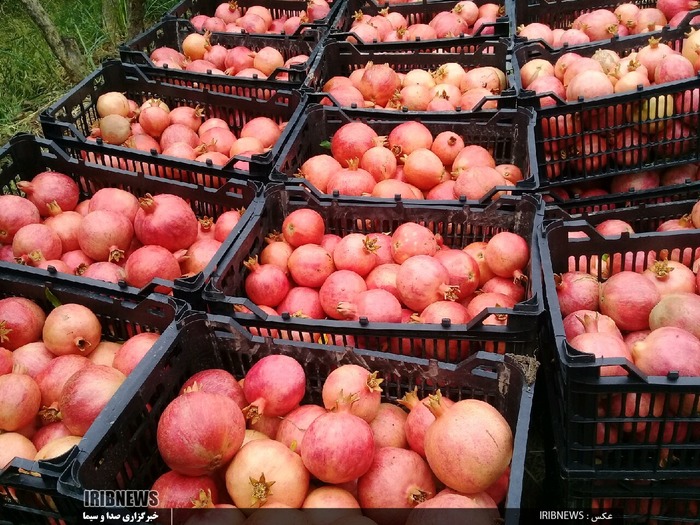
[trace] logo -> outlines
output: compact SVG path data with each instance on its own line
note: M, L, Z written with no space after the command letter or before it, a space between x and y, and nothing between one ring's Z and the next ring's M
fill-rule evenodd
M104 508L115 507L154 507L158 505L158 492L147 490L85 490L83 498L83 503L85 507L100 507Z

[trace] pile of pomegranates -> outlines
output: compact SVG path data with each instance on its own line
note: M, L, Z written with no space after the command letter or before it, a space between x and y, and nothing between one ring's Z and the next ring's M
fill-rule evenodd
M506 76L502 70L492 66L468 68L456 62L446 62L432 71L416 68L405 73L397 72L388 62L384 64L369 62L364 66L356 69L347 77L341 76L332 76L322 87L322 91L330 94L339 105L392 110L408 109L418 111L453 111L458 107L465 111L472 110L477 107L481 109L498 109L498 101L493 98L508 87ZM322 104L331 104L330 99L323 99Z
M138 197L120 188L101 188L88 199L80 201L80 190L74 179L65 174L53 171L38 173L31 181L21 181L16 185L26 196L0 195L0 260L46 269L50 266L60 273L72 274L114 283L124 280L128 285L141 288L147 285L155 278L171 280L201 272L206 266L240 219L241 212L233 210L222 213L215 222L209 217L197 218L187 201L176 195L165 193ZM169 292L169 287L159 286L156 291Z
M302 177L322 193L332 194L337 191L341 195L393 198L398 194L404 199L451 200L464 196L470 200L482 200L497 187L513 186L523 178L522 170L514 164L498 164L491 153L484 146L466 143L457 132L445 131L435 134L423 123L411 120L397 125L385 136L379 136L370 125L358 120L342 125L333 135L330 141L330 154L317 154L305 160L296 175ZM490 197L495 200L508 190L500 190Z
M119 145L147 152L155 151L159 154L182 158L189 161L210 162L217 166L224 166L235 156L249 157L267 152L278 140L286 123L279 124L269 117L259 116L244 122L237 137L226 121L217 117L206 118L201 107L180 106L172 109L160 99L154 98L148 99L140 105L119 92L106 92L99 97L96 106L99 118L94 124L89 140L95 141L98 137L107 144ZM232 166L237 169L248 170L248 161L240 160ZM118 158L114 165L120 165Z
M325 233L326 224L319 213L309 208L300 208L290 213L282 223L281 234L268 237L268 243L260 252L245 262L244 290L247 298L269 315L279 315L286 312L297 317L353 321L365 318L371 323L439 323L449 318L453 325L464 325L488 307L511 308L526 297L524 273L531 257L528 241L514 233L503 231L484 241L473 242L462 248L445 246L441 238L426 227L413 222L405 222L392 233L350 233L342 237ZM419 340L402 348L398 341L390 341L391 352L422 351L426 357L453 361L466 358L457 340L426 340L424 346ZM487 325L506 325L508 316L492 314L482 321ZM289 337L274 330L261 329L266 336ZM364 347L368 342L361 338L354 345Z
M700 377L700 276L698 272L698 250L691 249L672 249L659 252L629 251L623 254L570 256L568 271L554 276L564 332L570 346L579 351L593 354L599 358L623 358L649 376L663 376L676 372L682 377ZM668 421L626 421L623 426L612 423L598 423L597 443L639 442L654 443L662 432L661 443L680 443L697 442L700 438L700 425L674 419L697 415L697 408L692 407L693 395L684 396L629 392L624 398L624 409L621 405L622 394L612 394L600 400L599 415L625 418L670 417ZM622 232L635 233L630 225L616 218L597 224L596 229L603 236L614 238ZM621 366L600 367L600 376L625 376L629 373ZM700 205L696 205L689 219L695 228L700 227ZM661 231L678 229L678 220L671 220L660 227ZM583 236L583 232L569 231L570 238Z
M635 192L636 198L641 198L642 192L665 186L679 185L698 181L698 164L690 163L671 167L666 169L651 170L629 174L618 175L608 178L594 180L586 183L551 187L547 189L550 195L545 195L544 199L551 202L556 200L568 201L575 197L583 199L608 196L612 194L619 194L629 192ZM580 211L596 211L615 208L615 204L611 202L606 204L586 205L583 202ZM667 197L658 197L658 202L664 202L671 199Z
M161 415L157 431L158 450L170 470L157 479L151 488L159 493L159 506L167 508L215 507L244 509L247 515L254 509L329 509L338 514L333 519L365 515L367 524L404 523L414 508L490 508L494 518L499 519L498 505L507 495L514 436L506 419L491 404L473 398L455 402L436 391L420 400L416 389L395 403L382 402L382 379L377 373L352 363L336 367L320 386L322 405L300 403L306 398L307 382L304 369L292 356L271 354L258 360L240 382L225 369L206 369L189 378Z
M354 13L352 22L348 31L353 33L345 39L351 42L369 44L375 42L421 41L469 36L485 36L494 34L494 24L499 17L503 15L503 6L493 3L485 3L480 6L470 0L462 0L451 8L426 16L417 11L414 16L404 16L401 11L393 10L391 6L383 9L373 16L365 14L360 10Z
M310 0L307 4L307 8L291 16L274 17L270 9L262 5L240 6L233 0L218 5L212 15L200 14L194 16L189 20L198 31L204 31L228 33L273 34L293 35L297 33L301 25L317 23L325 19L330 14L330 4L325 0Z
M150 59L156 66L170 69L230 76L242 78L265 79L281 68L289 68L294 65L306 63L309 59L308 55L297 55L291 56L285 60L283 52L288 54L283 45L277 47L267 46L255 51L243 45L236 46L229 48L220 44L211 45L209 34L190 33L182 42L182 51L166 46L157 48L151 52ZM285 71L280 71L274 76L274 80L285 81L289 79L289 73Z
M49 459L60 456L77 444L118 389L159 337L156 333L142 332L121 343L103 340L103 329L97 316L85 306L75 303L61 304L47 314L34 302L21 296L0 299L0 444L0 470L16 457L31 460Z
M658 0L655 7L641 7L631 2L620 4L614 9L596 9L579 15L571 24L569 28L553 28L546 24L537 22L519 26L517 35L527 40L542 40L553 47L572 46L613 38L659 31L667 25L673 28L678 27L685 19L691 10L697 9L697 2L690 0ZM696 23L700 18L694 17L690 23Z

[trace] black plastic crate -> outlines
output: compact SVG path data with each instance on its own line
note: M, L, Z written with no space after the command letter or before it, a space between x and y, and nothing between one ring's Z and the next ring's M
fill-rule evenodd
M540 237L540 246L546 302L551 319L543 325L542 346L554 428L554 437L563 474L568 477L649 479L698 477L700 470L700 441L692 426L700 424L700 414L670 415L668 405L673 394L688 402L700 402L700 377L647 376L626 359L615 358L597 359L591 354L580 352L569 345L566 339L554 279L555 274L569 271L569 267L581 271L589 271L591 262L605 257L614 274L621 270L647 267L647 254L654 253L657 259L681 257L691 267L700 253L700 230L659 233L646 233L605 238L597 233L591 225L582 220L567 222L557 220L548 225ZM616 415L610 409L613 396L620 396L624 404L630 394L649 394L652 403L661 402L661 395L665 396L663 415L646 414L635 404L632 416ZM601 376L601 367L621 365L627 372L627 376ZM668 430L674 432L671 443L662 443L662 434ZM587 237L568 240L568 233L581 230ZM659 429L657 438L646 431L657 424ZM681 427L688 425L688 432L683 437ZM601 280L603 267L602 263L597 276ZM647 433L634 438L639 431Z
M404 122L415 120L424 123L435 136L442 131L451 131L460 135L467 144L478 145L492 151L497 164L516 164L521 168L524 178L513 187L497 186L483 200L488 201L497 191L536 191L539 186L539 178L535 164L534 143L534 115L527 107L513 110L501 110L496 113L467 112L448 117L445 113L422 113L418 115L407 112L381 113L370 110L359 110L321 105L309 105L304 113L300 113L292 125L292 130L271 175L273 181L286 181L290 184L305 184L319 196L323 195L305 180L294 177L302 164L312 156L329 152L321 143L329 140L340 127L348 122L359 121L367 123L381 136L386 135L396 126ZM427 205L433 201L422 201Z
M591 57L601 46L596 43L555 50L540 42L532 42L516 47L512 61L520 105L533 107L537 110L536 133L536 148L542 187L595 180L621 174L664 168L700 160L700 137L697 132L697 121L700 115L697 105L698 78L693 78L647 87L640 90L582 101L570 102L555 99L556 105L540 107L540 100L551 95L537 95L530 91L521 89L520 67L530 60L543 59L553 64L565 53L573 51L585 57ZM613 40L604 46L624 57L648 44L649 35L643 34ZM657 34L661 41L676 50L680 51L687 28L665 29ZM646 135L648 142L629 147L617 147L614 140L624 132ZM668 102L673 111L666 116L667 109L660 110L657 117L653 108ZM556 136L546 137L546 132L559 129ZM666 135L642 133L659 129ZM652 119L645 115L645 108L651 108ZM686 128L673 128L679 122L683 122ZM597 140L606 149L597 151ZM689 101L683 102L683 96L688 92ZM583 148L589 148L592 153L586 154ZM622 163L615 159L624 155Z
M636 206L632 206L578 213L570 213L557 207L552 206L545 209L545 220L553 220L560 219L564 221L583 220L595 227L602 222L611 219L621 220L630 224L636 233L655 232L661 223L673 219L678 219L690 213L698 199L690 199L671 202L662 202L654 204L647 204L643 203Z
M300 87L306 78L319 48L320 36L318 32L307 32L304 36L279 38L241 34L213 33L210 40L212 45L221 45L229 49L239 46L245 46L254 51L269 46L281 52L285 60L297 55L309 55L307 62L287 68L278 68L265 79L252 79L223 75L204 74L158 67L149 58L152 51L163 46L181 51L182 42L189 34L197 32L188 20L166 18L151 28L120 47L120 56L124 62L134 64L150 79L163 83L189 87L201 87L209 91L267 100L279 90L287 90Z
M457 342L452 357L445 355L445 361L456 362L479 350L486 350L532 356L536 355L538 323L543 311L540 275L535 233L541 226L541 203L537 196L504 197L488 205L462 205L443 202L435 207L408 201L358 200L319 199L301 187L276 185L268 188L253 217L220 264L203 293L209 312L234 317L248 330L287 339L317 342L330 339L352 347L359 340L364 347L419 357L425 357L423 342L451 340ZM531 245L531 261L525 272L528 278L527 299L511 309L501 308L486 309L464 326L445 322L440 325L428 324L403 324L304 319L281 312L281 316L268 316L245 297L243 263L247 258L258 254L265 245L265 237L274 230L279 230L286 215L299 208L310 208L319 212L326 221L326 232L342 236L352 232L391 232L404 222L415 221L442 235L445 245L461 247L475 241L486 241L498 232L506 230L522 235ZM484 325L482 321L492 313L508 313L507 325L497 327ZM252 313L242 313L243 308L249 308Z
M490 66L496 67L505 73L508 87L496 96L484 97L484 101L496 100L499 109L516 107L516 89L510 65L509 39L489 40L485 38L472 39L462 39L456 44L437 40L426 42L394 43L363 45L355 45L349 42L330 42L317 54L316 61L303 87L311 91L320 91L325 83L334 76L349 76L354 70L365 67L368 62L388 64L398 73L405 73L413 69L433 70L448 62L456 62L465 67ZM413 114L425 113L413 111Z
M178 319L187 314L189 307L183 302L156 295L145 297L118 291L106 291L100 287L91 286L80 283L64 283L49 277L39 278L2 267L0 271L0 297L21 296L32 300L48 312L53 308L46 292L50 291L62 304L78 303L87 307L97 315L103 327L103 340L120 341L142 332L157 332L163 334L151 351L158 352L157 348L173 338ZM36 462L22 459L15 459L0 471L0 519L6 519L13 523L30 523L51 524L60 519L70 523L76 523L82 509L82 503L60 493L57 488L59 476L70 466L76 455L77 447L62 456L54 459ZM122 397L134 384L138 385L141 363L119 389L110 404ZM87 441L82 441L79 448L83 449L90 445Z
M166 16L189 19L196 15L204 15L213 16L218 5L222 3L222 0L183 0L169 11ZM307 2L303 0L266 0L263 5L270 10L273 18L300 16L307 8ZM321 29L325 32L335 25L343 0L336 0L329 3L331 8L330 12L325 18L312 22L302 23L292 36L298 36L317 29ZM251 6L261 4L255 0L237 0L236 3L243 13Z
M420 398L440 388L443 395L455 400L474 398L484 400L498 409L508 421L514 433L514 450L510 484L505 505L506 523L518 523L526 447L537 363L534 359L481 353L455 365L343 347L273 341L267 338L254 337L230 318L195 313L188 317L170 346L150 363L150 369L142 371L140 385L133 383L128 396L123 396L120 406L110 405L112 412L102 414L92 430L87 434L70 471L66 471L59 481L60 492L80 499L85 489L148 489L166 467L158 452L155 436L159 418L166 406L178 393L183 383L194 373L210 368L223 368L240 378L262 357L273 354L289 355L303 363L307 376L307 392L302 404L321 402L322 383L332 370L343 364L356 364L375 371L382 378L383 398L384 402L394 402L417 386ZM133 438L125 443L122 435L129 435Z
M354 21L354 15L359 11L366 15L373 16L379 15L381 11L388 8L390 12L396 12L402 14L406 19L409 25L421 23L428 24L439 12L451 10L457 4L458 0L433 1L423 0L398 3L387 3L380 5L373 0L346 0L339 12L336 20L328 37L335 40L344 40L349 36L356 37L351 27ZM467 38L488 36L490 38L509 37L510 25L508 17L504 14L492 22L484 23L476 35L456 35L452 38L437 39L423 41L432 45L445 41L454 45L460 45ZM389 45L381 42L363 42L358 39L359 44ZM489 0L476 0L475 3L479 6L489 2Z
M250 207L260 190L260 183L230 179L216 190L199 185L167 180L96 164L89 164L82 160L71 158L54 143L48 140L20 133L0 150L0 189L3 194L25 195L17 188L16 183L22 180L30 180L42 171L51 170L69 175L79 185L81 201L89 198L101 188L114 187L126 190L140 198L149 193L153 195L164 193L175 194L188 202L198 218L207 217L215 219L226 211ZM174 296L189 301L195 305L201 302L202 287L217 265L218 260L232 243L237 233L252 214L252 210L242 216L240 223L234 230L205 269L197 275L172 281L156 279L141 290L127 286L125 282L116 284L0 261L0 269L9 268L41 278L51 278L69 283L80 282L102 287L106 291L126 291L143 295L153 292L158 283L173 288Z
M304 103L298 91L279 91L269 100L215 93L202 87L192 88L178 86L147 78L135 65L109 60L89 75L56 103L41 113L40 120L45 137L54 141L72 156L78 158L87 156L99 163L109 166L117 165L139 173L188 182L203 184L209 187L219 187L232 177L265 180L284 140L284 133L270 151L250 158L239 157L249 162L249 171L234 167L238 156L230 160L225 166L219 167L210 163L196 162L103 143L99 138L96 142L88 141L93 122L97 120L96 103L101 94L111 91L118 91L140 103L150 98L158 98L172 108L179 106L202 107L206 116L223 118L237 137L244 123L258 117L268 117L281 124L291 119L295 111L301 111Z

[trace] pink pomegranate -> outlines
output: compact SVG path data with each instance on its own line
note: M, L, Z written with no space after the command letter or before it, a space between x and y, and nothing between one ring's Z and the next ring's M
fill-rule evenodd
M427 306L419 315L412 318L424 324L433 324L442 325L446 319L450 320L452 325L461 325L465 324L471 320L472 316L468 310L461 303L450 301L437 301ZM425 352L425 356L430 359L437 359L443 361L448 360L453 362L461 358L460 353L467 350L469 344L456 338L449 337L445 334L437 333L435 338L431 337L426 340L423 346Z
M219 490L216 480L209 476L186 476L174 471L169 471L157 478L150 490L158 492L158 505L154 508L200 508L213 507L215 503L219 501Z
M674 370L683 376L700 376L700 340L688 331L672 326L665 326L653 330L645 339L634 344L631 351L635 363L644 373L654 376L663 376Z
M221 214L216 221L215 226L215 239L218 241L223 243L231 232L241 219L241 212L237 210L230 210Z
M395 262L402 265L409 258L416 255L423 255L432 256L438 251L438 245L434 234L426 227L415 223L409 222L401 225L396 229L392 236L391 252Z
M632 356L627 346L621 338L607 332L585 332L571 339L570 345L575 349L581 352L594 354L596 358L624 358L631 362ZM620 366L605 366L600 368L600 376L622 376L627 375L626 370Z
M417 386L414 390L405 394L403 398L398 401L401 405L409 409L409 411L404 428L409 447L423 457L425 457L425 434L428 428L435 420L435 416L428 408L426 403L429 402L429 396L421 400L418 397ZM434 395L441 399L441 403L448 408L455 403L451 400L442 396L439 390Z
M322 307L327 316L333 319L341 320L345 318L337 309L338 304L342 302L354 303L359 294L367 290L367 286L364 279L354 272L347 270L338 270L330 275L322 285L319 291L319 298Z
M0 376L0 429L11 432L19 430L31 423L36 417L41 405L41 393L36 381L26 374L11 373Z
M358 233L352 233L343 237L336 247L333 253L333 261L337 269L342 270L351 270L365 278L378 263L376 252L379 247L376 241L369 236Z
M461 250L443 248L437 252L434 256L447 269L449 276L449 284L458 287L457 300L463 300L475 292L479 285L480 274L477 262L468 254Z
M79 266L76 270L75 274L87 278L96 279L108 282L117 283L120 281L126 281L126 274L124 268L112 262L95 262L87 266L83 265Z
M301 457L306 468L315 477L327 483L344 483L358 478L366 473L370 468L374 451L374 442L371 428L366 421L350 413L351 405L359 397L355 394L339 402L335 411L328 412L313 421L303 437Z
M379 385L384 381L377 377L377 372L371 372L358 365L342 365L331 372L324 383L322 391L323 404L327 410L332 410L343 395L357 394L357 400L350 406L350 413L357 416L370 423L377 416L380 406L382 389Z
M277 308L278 312L282 313L287 312L293 315L302 316L314 319L325 319L325 313L321 305L318 291L313 288L301 286L292 287Z
M14 350L40 339L46 318L46 314L37 304L30 300L22 297L10 297L0 300L0 345L9 350Z
M439 300L455 300L459 289L449 284L449 274L443 265L435 258L424 255L416 255L404 261L397 273L397 289L402 302L409 308L415 311L422 311L430 304Z
M142 288L149 284L153 279L157 278L169 281L173 281L181 276L181 271L178 261L170 251L159 245L146 245L134 251L128 258L125 265L126 281L130 286ZM157 286L154 291L168 292L170 288L163 286Z
M462 493L471 494L484 491L498 480L511 462L513 451L513 433L507 421L495 407L483 401L472 399L462 400L447 409L437 396L432 396L428 407L436 417L436 421L427 428L424 444L427 462L437 478L448 486ZM479 421L479 425L474 425L473 421Z
M612 276L600 286L600 312L612 318L620 329L629 331L636 330L643 330L649 328L649 315L652 309L659 301L661 297L655 285L642 275L631 271L623 271Z
M122 373L113 368L102 365L94 365L90 363L78 371L67 380L61 392L58 402L58 407L64 424L73 436L84 436L87 431L100 413L114 395L126 378Z
M585 309L594 311L598 309L599 293L599 282L595 277L585 272L574 271L561 274L555 275L556 289L561 312L564 317L575 311Z
M316 405L302 405L289 412L282 420L277 430L275 438L278 441L289 447L298 454L301 454L301 446L303 437L310 424L317 418L327 412L323 407Z
M0 198L0 242L4 244L11 244L16 233L19 229L28 224L38 224L41 218L37 207L29 200L19 196L13 195L2 195Z
M246 294L255 304L275 307L282 301L289 291L290 285L286 275L279 267L272 264L258 264L257 256L248 260L243 264L250 272L245 279L245 288Z
M323 217L316 211L307 208L303 208L294 211L287 216L284 221L282 227L282 232L286 241L293 247L298 247L304 244L320 244L323 238L325 227L325 223Z
M493 236L486 245L485 254L486 261L492 271L497 275L503 277L513 277L518 280L524 278L522 271L527 266L530 256L530 250L527 242L522 236L509 232L500 232Z
M127 376L135 369L138 364L153 346L160 336L156 333L145 332L137 335L130 338L121 345L114 355L112 366Z
M408 444L404 428L407 417L407 413L398 406L390 403L380 403L376 417L369 423L372 430L376 449L387 447L408 448Z
M687 266L676 261L662 260L664 261L657 261L643 272L643 275L649 279L656 287L662 297L668 294L677 293L696 293L696 281L695 274Z
M121 213L104 209L99 209L86 215L80 224L78 235L79 247L87 256L96 261L117 262L122 260L132 241L134 230L131 222L127 216Z
M513 301L518 302L524 301L526 298L527 290L520 281L516 282L514 280L504 277L495 276L484 283L481 287L482 292L489 293L498 293L510 297Z
M296 248L289 257L288 264L289 271L292 278L295 283L301 286L305 286L316 288L320 287L329 276L335 271L334 258L327 251L317 244L305 244Z
M586 332L605 332L616 336L622 339L622 335L616 324L611 318L596 311L583 309L572 312L563 318L563 324L566 337L570 340L579 335Z
M64 385L71 376L84 367L90 364L90 360L83 356L68 354L70 355L58 356L51 360L36 376L36 380L41 392L41 401L42 407L47 408L57 403Z
M361 159L365 152L376 145L377 134L371 127L364 123L360 122L350 122L342 126L336 131L331 139L331 152L333 157L340 163L342 167L348 167L348 161L354 159Z
M17 188L26 193L27 199L35 205L42 217L46 217L52 214L48 205L53 203L63 211L71 211L75 209L79 199L79 188L75 181L67 175L62 173L51 171L46 171L38 174L30 181L21 181L17 183Z
M432 474L428 465L422 457L414 451L392 447L384 447L376 450L370 469L358 480L358 500L361 506L371 518L372 512L368 509L409 509L429 499L435 494L436 490Z
M145 245L151 244L161 246L172 252L182 249L186 249L197 239L198 225L197 218L187 202L178 196L169 194L163 194L152 196L148 194L139 200L140 208L134 219L134 233L141 243Z
M386 290L380 289L371 289L358 293L354 302L339 302L336 308L343 319L354 320L365 318L370 322L383 323L398 323L401 319L401 304L395 296Z
M35 265L43 260L49 260L60 259L62 252L62 242L58 234L48 226L44 224L27 224L19 229L15 234L12 243L12 249L14 257L19 259L22 264Z
M181 395L190 391L201 391L223 395L230 398L242 409L247 405L242 387L232 374L222 369L207 369L196 373L187 380L181 388L179 394Z
M263 358L253 365L246 375L244 385L244 393L249 404L244 410L247 419L254 421L261 415L274 416L282 416L289 412L300 403L304 396L306 385L306 378L304 370L296 360L288 356L282 355L270 355Z
M108 210L125 215L132 223L139 208L139 203L137 197L126 191L116 188L101 188L91 197L88 209L90 213L97 210Z

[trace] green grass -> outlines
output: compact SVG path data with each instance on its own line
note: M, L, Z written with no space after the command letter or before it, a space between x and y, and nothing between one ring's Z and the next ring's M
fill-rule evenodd
M42 35L32 21L26 14L22 5L15 1L0 1L0 18L3 22L0 34L0 145L4 144L12 135L21 132L41 134L38 118L39 113L66 93L75 84L69 81L59 62L52 54ZM85 58L85 71L93 71L104 59L118 57L117 46L125 39L126 15L123 1L118 27L105 28L101 8L101 0L43 0L42 4L57 26L61 36L74 38ZM147 0L146 26L151 25L180 0Z

